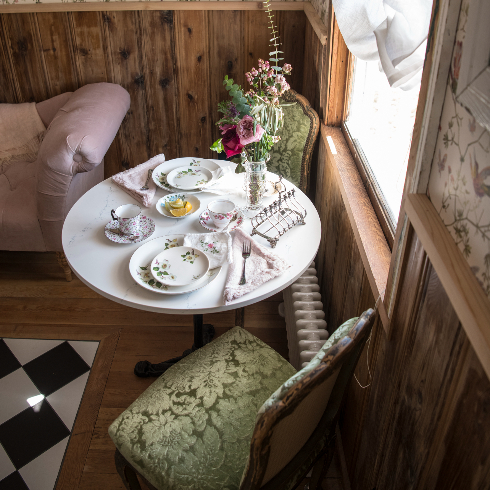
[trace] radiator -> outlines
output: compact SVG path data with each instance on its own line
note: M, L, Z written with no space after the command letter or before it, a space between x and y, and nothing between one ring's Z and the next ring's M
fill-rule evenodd
M283 291L284 304L279 313L285 317L288 342L289 362L298 370L305 366L315 355L329 337L323 308L314 261L299 279Z

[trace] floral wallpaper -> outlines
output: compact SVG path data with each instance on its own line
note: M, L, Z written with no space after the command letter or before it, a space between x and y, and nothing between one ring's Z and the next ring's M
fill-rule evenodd
M439 134L432 166L428 190L429 197L487 295L490 296L490 133L482 127L478 125L472 115L456 101L455 96L464 48L465 33L468 29L467 20L470 4L470 0L463 0L444 105L439 128Z

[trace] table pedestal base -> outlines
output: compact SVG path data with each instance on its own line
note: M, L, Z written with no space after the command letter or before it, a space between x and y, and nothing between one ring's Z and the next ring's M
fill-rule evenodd
M153 364L148 361L139 361L134 368L134 374L139 377L158 377L162 374L169 368L182 359L194 351L211 342L214 336L215 332L213 325L207 324L203 324L203 315L199 314L193 316L194 324L194 343L191 348L184 351L182 355L162 362L157 364Z

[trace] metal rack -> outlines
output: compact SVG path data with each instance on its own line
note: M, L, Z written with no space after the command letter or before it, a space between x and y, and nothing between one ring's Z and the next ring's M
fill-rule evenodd
M295 189L288 191L280 191L278 199L268 206L265 207L261 212L251 219L253 229L251 235L258 235L266 239L270 244L273 249L282 235L298 224L304 225L307 212L303 206L298 202L295 196ZM282 177L279 182L281 184Z

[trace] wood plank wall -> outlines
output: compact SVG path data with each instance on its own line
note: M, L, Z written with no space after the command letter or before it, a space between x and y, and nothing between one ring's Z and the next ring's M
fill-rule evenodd
M485 489L490 487L490 442L488 435L490 423L490 384L438 278L414 231L410 228L408 245L402 270L399 300L395 307L390 339L387 337L378 317L369 345L365 349L356 369L356 376L363 388L353 379L348 389L341 425L342 438L352 490L445 489ZM316 205L322 221L322 240L316 262L328 327L331 332L345 320L357 315L375 303L334 173L328 161L324 143L320 140L316 196ZM373 377L370 381L367 362Z
M208 149L219 133L214 123L218 120L217 103L229 97L221 82L226 74L246 88L244 73L257 65L257 58L268 59L270 36L265 11L203 11L197 10L163 11L56 12L48 13L0 14L0 102L38 102L67 91L72 91L86 84L97 82L109 82L121 84L131 94L131 106L118 134L105 159L105 173L107 177L145 161L156 154L164 153L168 159L184 156L218 157ZM275 17L281 36L285 60L294 66L290 85L301 94L303 76L306 17L303 11L275 11Z

